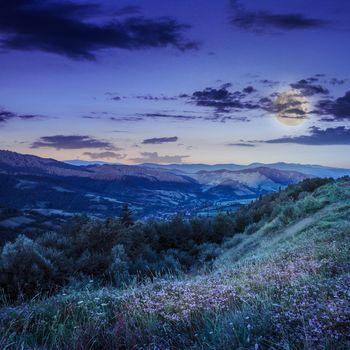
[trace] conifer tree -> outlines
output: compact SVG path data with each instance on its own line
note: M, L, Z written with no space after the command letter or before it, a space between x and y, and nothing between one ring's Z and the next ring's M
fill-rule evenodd
M126 203L125 203L122 208L120 218L121 223L125 226L128 227L132 226L134 223L132 216L132 212L129 208L128 204Z

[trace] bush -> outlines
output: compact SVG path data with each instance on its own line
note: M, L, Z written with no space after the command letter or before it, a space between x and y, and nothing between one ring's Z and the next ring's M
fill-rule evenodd
M130 279L129 270L129 263L128 258L125 252L124 247L123 245L117 245L113 247L112 252L112 263L110 264L109 271L110 274L114 283L118 286L120 286L124 284Z
M14 243L7 243L4 247L1 254L1 278L0 284L10 297L17 297L20 293L28 296L32 295L39 291L44 291L50 289L54 284L56 277L56 272L55 268L49 259L45 255L45 249L32 240L22 235L21 234Z

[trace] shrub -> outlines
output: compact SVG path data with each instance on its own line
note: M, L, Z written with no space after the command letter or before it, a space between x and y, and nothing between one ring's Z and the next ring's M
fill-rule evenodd
M128 258L125 252L124 247L123 245L117 245L113 247L112 252L112 263L111 263L109 268L109 272L111 275L113 282L118 286L120 286L124 284L128 281L130 277L129 272L129 263Z
M1 259L1 285L8 294L12 297L17 297L20 293L29 296L39 291L48 290L52 286L55 281L56 276L56 272L55 268L49 259L45 255L45 250L38 244L25 236L20 235L14 243L7 243L2 250Z

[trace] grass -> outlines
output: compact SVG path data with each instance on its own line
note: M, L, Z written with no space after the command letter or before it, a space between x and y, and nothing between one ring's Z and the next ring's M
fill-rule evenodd
M235 236L223 245L223 252L209 271L178 277L169 277L123 289L99 288L90 282L81 287L67 288L55 296L47 298L40 296L27 303L16 305L4 305L0 311L0 349L247 349L345 349L350 347L350 181L340 180L317 189L315 193L296 201L292 220L280 219L286 212L281 208L274 219L257 228L257 232Z

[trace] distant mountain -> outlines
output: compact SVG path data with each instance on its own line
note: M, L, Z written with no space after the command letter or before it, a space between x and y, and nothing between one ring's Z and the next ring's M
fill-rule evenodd
M317 165L298 164L279 162L277 163L268 164L254 163L250 164L248 168L254 168L258 166L265 166L267 167L285 171L297 171L306 174L312 175L318 177L329 177L338 178L344 176L350 176L350 169L329 167Z
M211 165L199 163L197 164L167 164L169 165L150 163L142 163L144 164L140 164L140 166L151 168L153 168L175 170L187 173L195 173L201 171L205 171L226 170L240 170L245 168L245 166L233 164L219 164Z
M317 165L277 162L279 163L252 163L248 165L228 164L216 164L212 165L208 164L173 164L165 165L149 163L140 164L141 166L150 168L167 169L174 171L179 171L185 173L196 173L200 171L207 171L226 170L235 171L263 167L287 171L294 171L318 177L332 177L336 178L344 176L350 175L350 169L342 168L329 167Z
M207 171L201 171L191 175L198 181L198 182L206 186L207 190L214 192L218 189L221 193L224 187L231 190L235 195L240 196L258 195L264 192L271 192L276 191L280 188L287 185L297 183L313 176L293 171L284 171L263 167L259 167L257 168L247 169L236 171L223 170Z
M96 165L109 164L113 164L115 163L100 161L95 161L77 160L65 160L64 163L76 166L83 166Z
M167 166L147 164L135 166L118 164L88 164L78 166L55 160L20 154L8 151L0 151L0 207L36 212L45 215L65 216L80 213L101 217L118 215L121 207L125 202L129 203L135 217L144 219L169 217L180 211L184 216L201 215L210 215L218 211L235 210L242 204L268 192L276 191L280 188L313 176L299 171L282 170L264 166L253 166L245 167L232 164L229 169L217 169L223 165L209 166L204 164L188 165L173 165Z
M137 177L150 181L171 182L186 183L193 182L190 178L182 175L177 175L167 171L147 168L138 166L121 165L111 164L94 164L82 167L68 164L64 162L60 162L53 159L42 158L31 155L24 155L8 151L0 151L0 173L19 175L40 175L61 176L66 177L68 176L83 177L102 180L118 180L122 181Z

